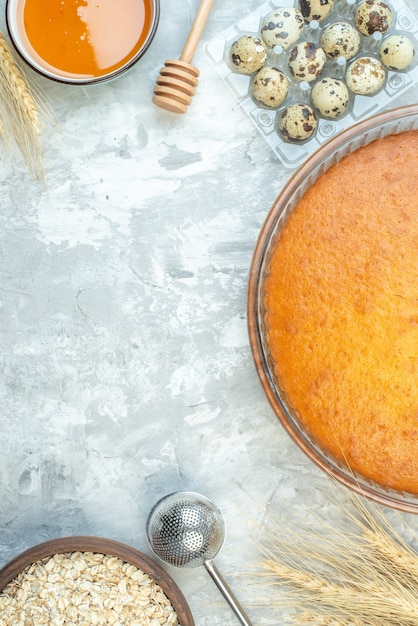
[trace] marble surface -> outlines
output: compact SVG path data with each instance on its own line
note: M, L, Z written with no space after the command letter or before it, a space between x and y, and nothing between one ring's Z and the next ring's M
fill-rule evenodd
M261 226L271 204L291 173L278 161L218 75L205 52L205 43L261 4L255 0L228 3L216 0L194 60L202 75L190 110L182 117L156 108L151 101L155 80L165 59L178 57L198 5L197 0L162 0L160 27L147 55L127 74L110 83L88 88L61 85L33 76L48 97L58 123L45 129L46 185L34 180L24 165L2 148L0 152L0 426L2 453L0 457L0 561L1 565L26 548L53 537L88 534L114 538L150 554L145 535L147 513L160 497L177 490L195 490L212 498L225 513L227 541L215 560L256 624L278 625L281 610L257 606L258 590L245 584L246 574L259 558L255 541L268 503L279 498L296 511L302 503L323 509L326 480L295 446L272 413L255 373L246 328L246 285L251 256ZM197 626L229 626L237 622L203 567L197 570L169 570L190 603ZM415 84L392 106L417 101L418 88ZM408 0L408 6L417 14L415 2ZM4 0L0 1L3 28Z

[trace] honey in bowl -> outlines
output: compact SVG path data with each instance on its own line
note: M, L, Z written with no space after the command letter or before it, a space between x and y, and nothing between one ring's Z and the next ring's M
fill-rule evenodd
M51 77L76 82L93 82L98 79L119 73L139 56L149 40L157 18L156 13L157 3L153 0L41 0L17 0L15 20L13 17L13 0L9 0L8 13L8 26L13 42L21 53L35 68Z

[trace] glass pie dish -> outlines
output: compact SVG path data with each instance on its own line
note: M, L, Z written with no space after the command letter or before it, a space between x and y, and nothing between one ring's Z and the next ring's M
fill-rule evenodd
M418 495L393 489L373 481L354 471L346 464L342 462L321 445L305 425L302 418L290 406L275 374L274 365L268 342L265 302L265 284L273 251L278 244L280 236L288 218L301 198L319 177L344 157L375 140L388 136L418 129L418 105L411 105L387 111L364 120L340 133L312 154L290 178L274 202L264 222L255 247L249 274L247 301L247 314L250 343L258 376L267 398L279 420L292 439L307 456L312 461L330 476L351 489L381 504L408 512L418 513Z

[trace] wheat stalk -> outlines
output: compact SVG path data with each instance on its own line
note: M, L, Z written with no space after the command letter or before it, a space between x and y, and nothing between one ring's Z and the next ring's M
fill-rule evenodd
M384 516L382 510L370 505L367 507L361 499L357 497L352 499L353 503L358 515L353 517L353 521L358 527L365 542L375 554L376 560L380 560L384 571L391 571L407 586L411 585L418 590L418 558L416 553L400 535Z
M384 568L390 568L397 571L397 575L405 578L404 585L409 581L418 588L418 566L417 557L398 543L393 541L386 535L376 534L372 529L364 529L364 536L370 545L381 558Z
M348 503L339 502L333 493L333 502L337 502L341 515L338 520L308 511L309 523L296 519L289 524L280 514L269 513L270 519L263 535L269 538L259 548L262 558L257 570L257 579L270 596L262 601L280 610L282 624L284 608L297 613L292 618L292 623L328 626L416 626L418 622L418 556L396 531L384 514L383 510L354 494L350 494Z
M41 139L42 126L41 121L41 114L46 108L29 84L23 69L15 59L4 35L0 31L0 96L1 100L0 113L0 134L5 144L9 148L15 147L23 156L31 172L38 178L43 178L43 153Z
M316 626L383 626L383 622L380 620L369 620L366 622L355 619L342 620L331 616L326 616L318 615L308 611L306 611L296 618L295 622L300 625L305 624L313 624Z
M417 624L418 614L418 603L408 594L396 594L396 589L392 589L388 586L380 587L373 581L362 580L350 585L346 583L336 583L322 576L303 569L295 569L276 559L265 561L264 566L268 572L278 578L285 585L290 585L299 589L299 598L309 598L309 606L330 606L335 614L343 616L353 614L363 621L367 620L371 615L385 620L392 619L396 613L398 623Z
M0 55L2 62L0 67L5 83L5 89L9 90L12 97L19 106L19 112L28 122L30 127L36 135L42 131L36 104L27 84L14 58L3 33L0 33Z

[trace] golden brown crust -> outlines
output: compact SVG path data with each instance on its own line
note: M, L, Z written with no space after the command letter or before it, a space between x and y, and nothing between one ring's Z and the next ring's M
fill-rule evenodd
M290 403L310 430L326 448L361 474L389 487L418 494L418 204L416 156L418 152L418 132L412 131L378 140L346 157L318 179L303 197L288 220L272 259L265 294L269 340L276 371Z

